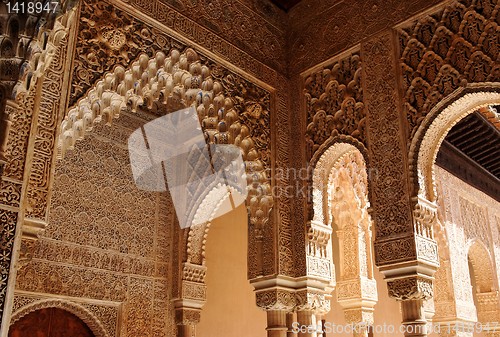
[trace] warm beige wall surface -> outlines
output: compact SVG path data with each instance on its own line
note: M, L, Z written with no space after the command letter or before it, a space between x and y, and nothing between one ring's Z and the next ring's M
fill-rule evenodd
M232 336L245 337L265 337L266 313L256 307L253 289L247 279L247 208L243 205L212 222L209 232L206 250L207 278L207 302L202 312L201 321L197 328L197 337L228 337Z

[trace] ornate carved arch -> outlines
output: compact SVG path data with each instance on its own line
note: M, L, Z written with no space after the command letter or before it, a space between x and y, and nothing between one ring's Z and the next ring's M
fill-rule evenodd
M475 270L476 285L478 288L478 293L491 292L496 290L495 283L493 263L491 255L486 246L481 240L477 239L469 242L468 253L468 257L472 265Z
M176 109L191 106L195 107L202 122L207 139L212 143L224 143L235 144L241 148L247 169L249 192L249 213L256 223L265 224L272 206L270 185L266 173L267 165L264 150L262 135L257 128L266 126L258 118L268 118L268 112L257 102L238 102L220 81L211 76L209 67L203 64L194 49L188 49L182 53L174 49L168 57L162 52L158 52L153 59L144 54L135 61L128 70L121 66L117 66L114 71L105 75L74 108L70 110L62 123L58 146L60 156L73 147L76 141L83 138L87 132L91 131L94 123L102 121L110 124L113 118L118 117L122 109L130 109L134 111L143 107L160 113L166 109ZM192 239L189 254L202 255L203 245ZM199 226L193 229L193 233L206 231ZM252 108L252 112L243 109Z
M369 207L368 194L368 175L365 158L366 151L363 145L349 136L339 136L331 139L321 147L319 156L313 158L315 162L313 174L313 199L314 213L311 223L320 222L334 229L338 238L339 252L340 273L337 277L337 299L344 309L345 318L348 323L357 324L363 321L369 325L373 324L373 308L377 301L376 283L373 277L373 257L371 247L371 219L368 211Z
M491 322L497 321L500 317L498 286L495 281L495 280L492 256L484 243L479 240L474 240L469 243L470 245L468 249L468 259L474 271L469 270L470 276L474 275L475 286L471 290L476 292L473 296L476 298L476 309L478 321L484 324ZM486 325L486 331L490 330L489 326Z
M328 175L336 161L343 155L349 152L356 150L362 154L364 160L368 165L368 155L365 146L359 141L353 137L339 134L335 132L318 148L310 162L309 171L309 175L311 178L310 183L312 187L312 200L310 200L310 211L309 220L323 221L325 217L325 200L321 202L327 194L325 189L320 186L326 187L325 181L328 181ZM367 183L367 188L370 182L368 178Z
M82 320L90 329L96 337L110 337L110 335L96 316L86 308L74 302L57 299L53 299L49 300L45 300L34 302L20 308L14 313L12 315L10 324L12 324L29 314L38 310L49 308L58 308L70 312Z
M247 206L249 214L249 225L256 230L268 223L273 201L268 174L270 167L269 112L269 94L265 91L241 80L200 56L191 47L183 51L172 49L167 55L159 50L153 58L143 54L126 69L122 66L116 66L113 71L104 75L68 113L61 124L61 131L58 142L58 150L60 158L91 130L95 122L105 122L109 124L125 110L135 114L144 109L159 117L167 112L193 106L196 110L208 143L233 144L240 148L246 168L248 188ZM205 299L205 281L204 250L210 222L183 231L177 231L179 239L176 266L179 279L179 283L174 290L177 323L187 328L196 324ZM223 199L209 185L204 195L196 201L192 217L196 216L196 212L205 211L203 206L208 201L218 204ZM249 240L255 244L259 238L250 236ZM251 256L255 259L261 259L261 256Z
M58 144L59 153L62 157L67 149L73 148L76 141L84 138L86 133L91 131L94 123L103 121L110 124L114 118L119 116L122 110L129 109L134 113L137 109L146 108L161 114L166 110L194 106L202 123L207 140L211 143L234 144L241 148L248 175L249 197L251 204L262 211L261 217L267 217L271 206L270 186L266 173L261 151L257 144L262 143L262 139L255 139L251 119L257 120L263 115L262 106L257 105L253 115L237 106L238 102L224 91L223 84L211 76L209 67L201 63L198 54L189 48L182 53L173 48L168 57L162 52L158 52L153 59L144 54L126 70L121 66L117 66L113 72L105 75L74 108L70 110L61 125L61 132Z
M436 189L433 165L442 142L450 129L461 119L482 107L500 103L500 83L483 83L479 84L471 84L464 88L460 88L443 100L432 109L418 128L410 145L410 154L409 158L410 176L413 188L413 196L423 198L435 203L436 199Z

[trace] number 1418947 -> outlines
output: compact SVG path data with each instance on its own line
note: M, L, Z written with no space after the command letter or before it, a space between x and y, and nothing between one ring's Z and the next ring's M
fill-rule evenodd
M8 2L6 3L8 14L40 14L45 13L54 13L58 10L59 2L57 1L38 2L32 1L26 2L12 2L14 3Z

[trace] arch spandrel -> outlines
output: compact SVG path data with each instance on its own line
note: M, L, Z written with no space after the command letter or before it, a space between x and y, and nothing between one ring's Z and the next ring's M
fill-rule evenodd
M260 227L267 223L273 203L268 174L270 162L270 132L265 121L269 119L269 98L264 90L254 87L251 94L243 97L237 92L242 89L250 89L251 85L233 75L221 74L211 75L209 67L204 65L195 50L187 48L183 53L173 49L168 57L161 51L151 58L143 54L126 70L118 65L113 72L105 75L74 108L70 109L62 122L58 145L59 155L63 156L65 151L74 147L76 142L92 130L94 123L101 122L112 123L113 118L119 117L120 111L127 109L133 112L139 109L155 108L157 114L174 109L195 106L205 134L210 143L230 143L240 147L247 170L247 183L249 187L247 199L250 219L253 225ZM203 261L204 240L190 239L189 259L195 261ZM194 238L202 236L208 226L194 226L189 237ZM207 201L201 198L196 209Z
M483 108L500 103L500 83L478 83L469 85L465 88L459 89L438 104L426 117L416 132L415 136L410 145L410 176L416 195L432 202L436 202L436 196L435 175L433 171L433 165L442 142L451 128L462 119L468 115Z

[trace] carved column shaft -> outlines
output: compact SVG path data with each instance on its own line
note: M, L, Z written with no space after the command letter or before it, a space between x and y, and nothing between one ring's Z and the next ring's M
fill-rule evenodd
M178 337L195 337L196 335L196 329L194 325L178 325Z
M267 312L267 319L268 325L266 329L268 337L287 337L288 328L287 321L287 313L282 310L271 310Z
M299 324L299 330L298 337L318 337L317 330L317 319L313 311L307 310L297 311L297 320Z
M427 336L425 312L423 304L424 300L422 299L416 299L412 300L406 300L401 302L402 314L403 319L402 323L405 327L405 336L420 337Z
M294 324L296 321L294 313L287 313L286 318L287 328L288 326L287 335L285 336L290 337L297 337L297 334L294 329Z

